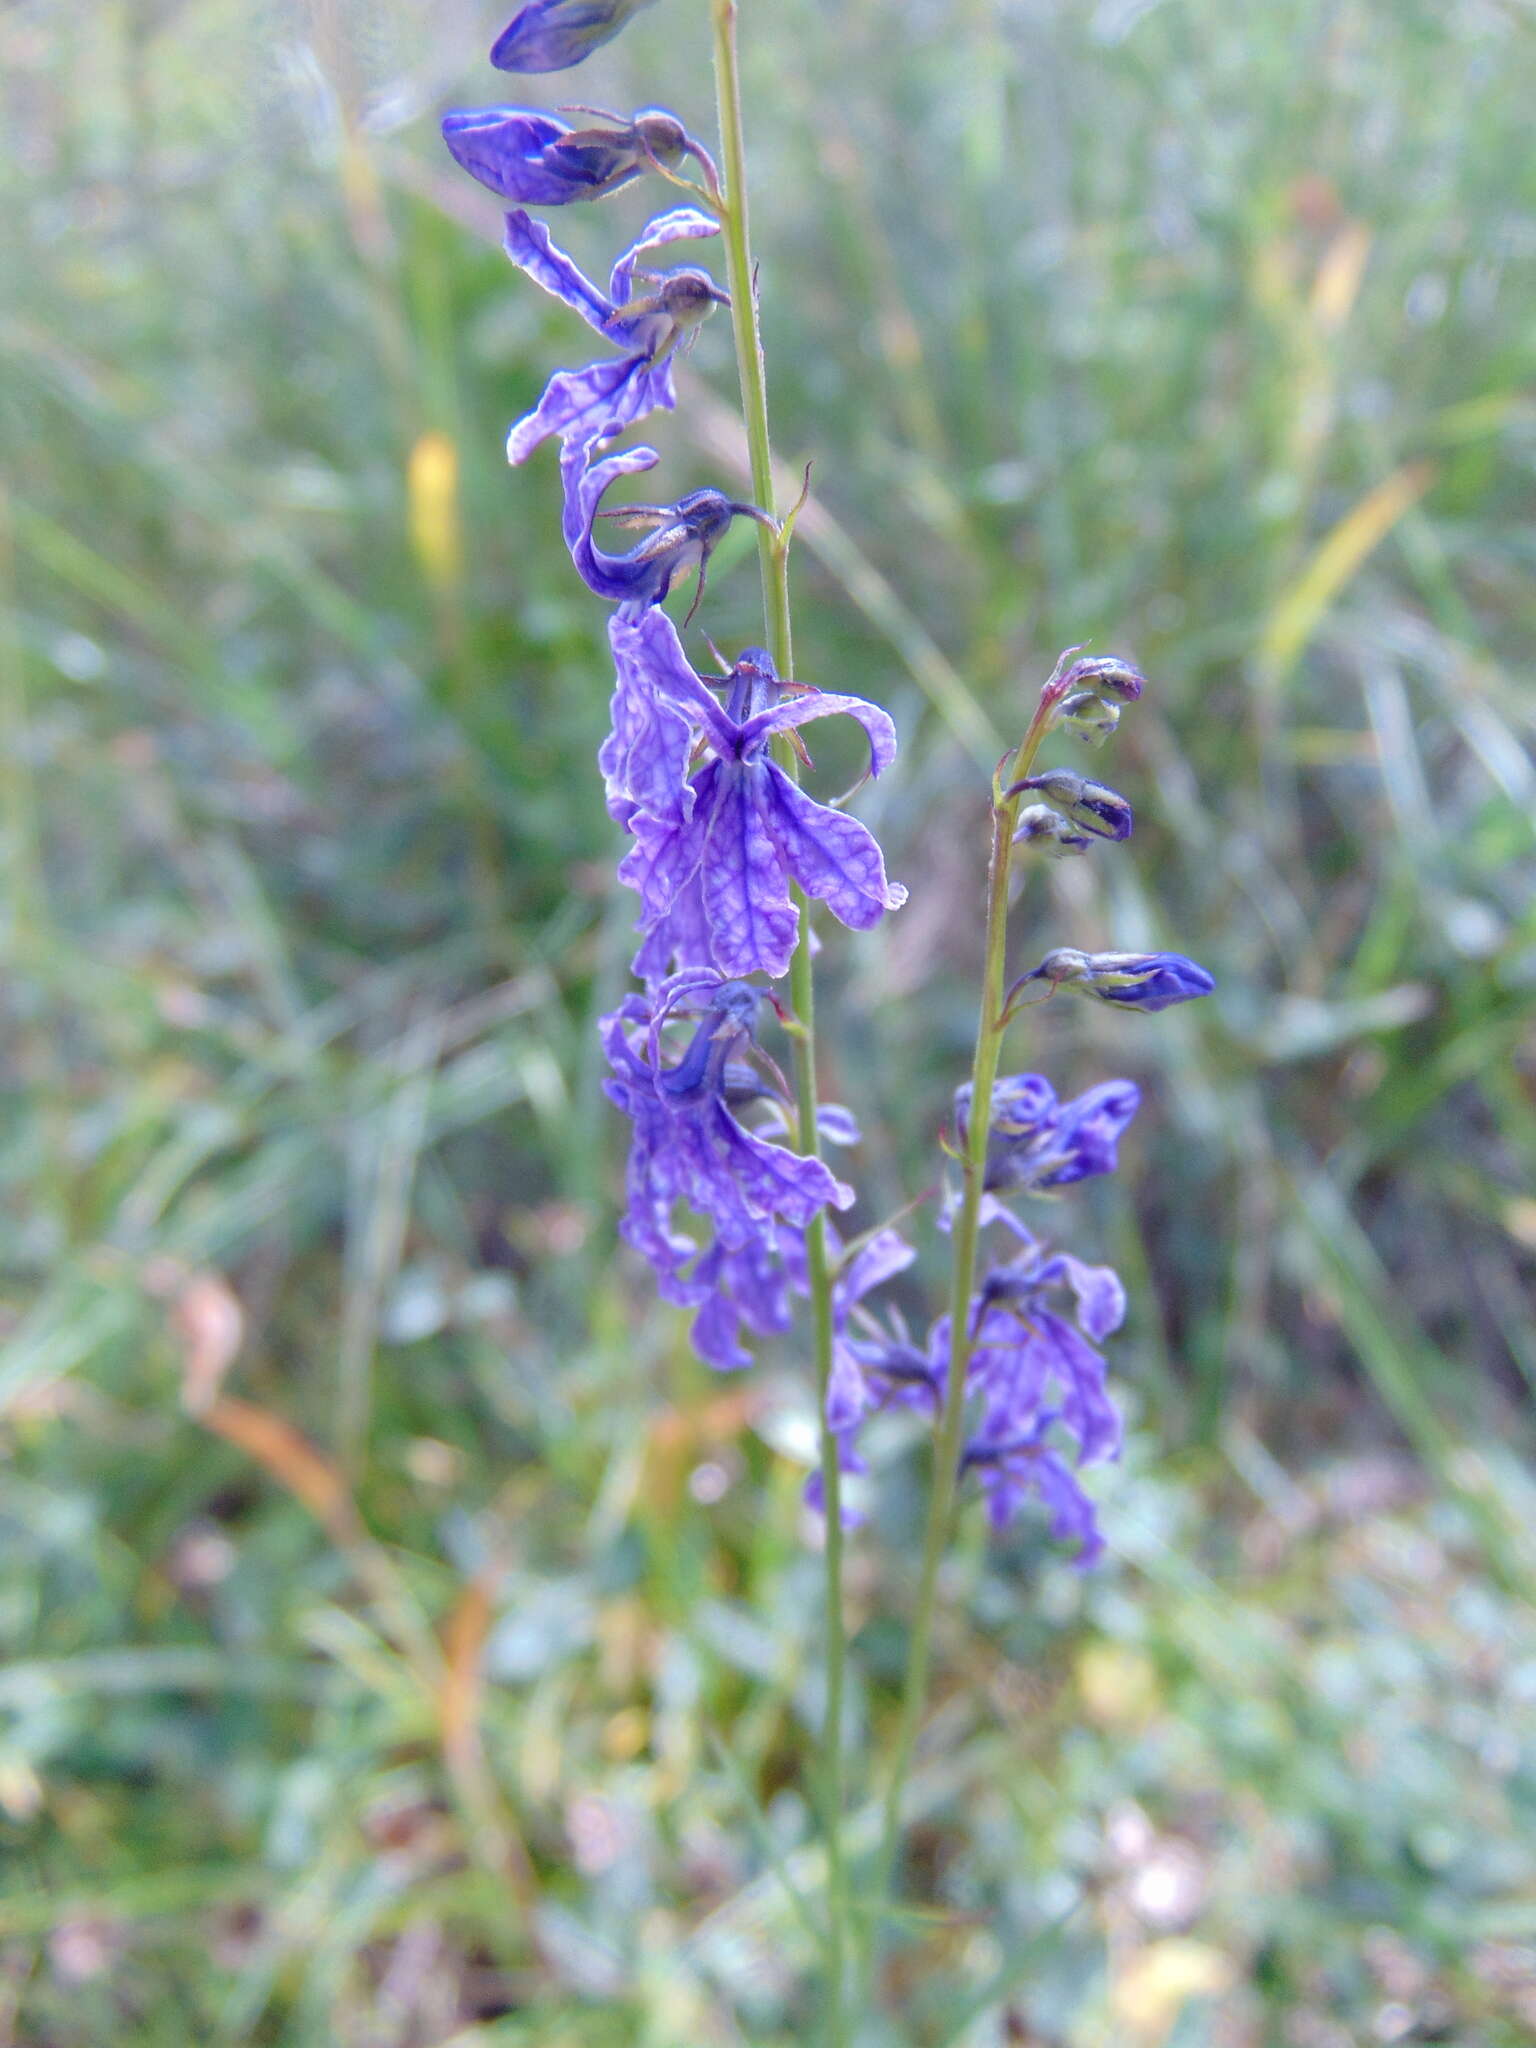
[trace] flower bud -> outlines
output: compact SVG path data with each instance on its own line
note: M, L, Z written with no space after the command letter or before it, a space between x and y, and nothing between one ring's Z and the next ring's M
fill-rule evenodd
M499 36L490 53L491 64L503 70L541 74L570 68L584 61L592 52L618 34L633 15L652 0L528 0Z
M1121 704L1137 701L1142 694L1145 681L1139 671L1118 656L1088 657L1074 662L1068 672L1066 680L1075 688L1090 689L1102 698Z
M1122 841L1130 836L1135 822L1132 807L1124 798L1106 786L1064 769L1052 769L1014 784L1008 795L1034 791L1071 823L1098 837Z
M1087 744L1097 747L1103 745L1116 731L1120 718L1120 706L1093 691L1079 691L1064 700L1057 714L1056 724Z
M1215 980L1201 965L1177 953L1132 953L1110 952L1089 955L1074 949L1059 947L1046 955L1036 969L1021 977L1008 992L1009 1004L1030 982L1043 981L1123 1007L1152 1013L1213 992Z
M1068 820L1044 804L1033 804L1021 811L1013 838L1014 845L1026 847L1044 858L1057 860L1087 853L1091 844L1090 836L1074 830Z

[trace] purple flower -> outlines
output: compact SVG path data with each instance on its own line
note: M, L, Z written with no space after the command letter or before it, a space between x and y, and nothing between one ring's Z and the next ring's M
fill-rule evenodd
M743 1326L759 1337L785 1333L792 1325L792 1292L805 1293L803 1278L796 1282L804 1263L786 1243L794 1234L781 1225L766 1227L762 1234L736 1250L717 1242L698 1259L687 1285L702 1297L689 1335L696 1354L717 1370L741 1370L752 1364L752 1355L740 1341Z
M785 1332L792 1321L791 1297L810 1293L803 1231L781 1221L737 1251L717 1243L699 1259L686 1283L691 1296L701 1299L690 1337L697 1355L719 1370L737 1370L751 1364L751 1356L740 1340L743 1327L760 1337ZM821 1104L816 1115L822 1140L843 1146L859 1142L858 1128L849 1112L836 1104ZM754 1134L760 1139L777 1138L789 1128L777 1102L770 1099ZM837 1253L837 1237L828 1225L829 1256ZM842 1297L834 1293L834 1317L836 1322Z
M849 1207L854 1195L819 1158L802 1156L764 1139L741 1124L730 1105L759 1084L730 1062L749 1037L762 991L709 974L677 975L650 1001L631 995L599 1024L612 1072L604 1093L631 1118L634 1128L627 1177L628 1205L620 1233L651 1263L666 1298L699 1308L718 1280L718 1271L684 1273L700 1247L673 1227L672 1213L679 1199L711 1221L716 1248L738 1255L757 1245L770 1252L777 1248L776 1223L802 1228L824 1207ZM685 1007L703 1011L690 1043L670 1066L661 1059L661 1031L668 1018Z
M598 510L606 488L618 477L651 469L660 460L654 449L638 445L591 463L587 447L568 439L562 448L561 467L564 490L563 534L578 570L595 594L626 607L632 615L664 600L675 581L696 569L700 579L693 610L701 599L709 556L736 516L749 516L770 527L775 523L756 506L730 500L713 489L700 489L669 505L637 505L606 514ZM611 555L595 546L593 524L599 516L654 529L624 555Z
M691 817L696 797L687 773L695 729L690 684L695 680L674 625L665 612L653 605L634 616L621 609L609 618L609 637L617 682L611 702L612 728L598 755L610 814L627 825L638 811L682 825Z
M1084 1571L1096 1563L1104 1548L1094 1509L1064 1457L1048 1441L1060 1414L1047 1409L1024 1427L1013 1432L983 1433L970 1442L963 1453L962 1471L975 1471L985 1496L993 1528L1002 1529L1012 1521L1031 1495L1038 1498L1049 1514L1051 1534L1057 1541L1078 1543L1075 1565Z
M1114 841L1123 841L1130 836L1135 822L1131 805L1111 788L1065 769L1050 769L1012 785L1009 796L1031 791L1040 795L1049 806L1082 831Z
M499 195L521 205L559 205L602 197L635 180L657 164L674 170L688 154L703 155L676 116L659 107L641 110L628 124L578 130L546 112L508 105L448 111L442 118L443 141L459 165Z
M502 32L490 52L491 64L506 71L540 73L556 71L576 66L615 35L651 0L529 0Z
M1022 1226L1008 1219L1022 1243L1019 1256L989 1273L972 1306L972 1353L967 1384L983 1403L982 1441L997 1442L1027 1432L1049 1407L1077 1439L1080 1463L1089 1464L1118 1454L1121 1424L1107 1393L1105 1362L1094 1345L1119 1327L1125 1312L1125 1292L1111 1268L1088 1266L1066 1253L1049 1254ZM1050 1305L1051 1298L1065 1289L1076 1298L1074 1322L1069 1322Z
M1132 1081L1121 1079L1103 1083L1062 1104L1045 1076L1022 1074L999 1079L993 1093L984 1186L990 1192L1024 1189L1032 1191L1061 1187L1116 1170L1118 1141L1138 1110L1141 1092ZM968 1083L955 1092L955 1120L962 1144L966 1142L971 1091Z
M507 214L504 247L513 263L573 310L622 353L576 370L559 370L548 384L538 406L510 429L507 445L508 462L521 463L551 434L588 447L607 441L654 410L675 408L672 361L715 305L730 301L704 270L687 266L661 272L643 271L655 289L634 296L638 256L651 247L718 234L718 222L697 209L683 207L653 218L614 264L606 295L552 242L547 228L520 208Z
M826 1395L826 1417L829 1428L838 1435L853 1429L870 1406L877 1405L882 1395L881 1376L892 1385L904 1375L905 1383L931 1390L927 1360L898 1337L888 1342L880 1337L849 1337L849 1322L867 1295L913 1263L917 1253L892 1229L881 1229L868 1238L838 1270L832 1293L833 1329L832 1360Z
M1177 953L1111 953L1087 954L1068 948L1058 948L1047 954L1036 968L1020 978L1009 992L1009 1003L1026 985L1040 980L1048 984L1047 994L1061 986L1121 1007L1153 1012L1211 993L1215 986L1214 978L1201 965Z
M906 900L906 889L887 881L879 846L863 824L808 797L770 756L773 734L837 713L858 718L870 740L871 774L879 774L895 756L895 730L887 713L857 697L808 690L787 698L766 651L751 648L741 656L728 679L725 707L687 665L666 677L675 703L687 702L713 757L692 777L693 805L688 817L637 814L629 821L636 843L618 876L642 895L641 930L650 934L667 920L696 879L699 893L687 899L684 923L668 932L675 949L705 943L702 957L683 958L684 966L714 966L727 975L787 973L799 921L789 890L792 880L851 928L865 930Z

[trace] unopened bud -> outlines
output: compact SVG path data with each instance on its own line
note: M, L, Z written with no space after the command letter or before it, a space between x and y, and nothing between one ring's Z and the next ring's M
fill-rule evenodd
M1102 745L1116 732L1120 719L1120 707L1094 691L1079 691L1064 700L1057 715L1056 724L1087 744L1097 747Z
M1020 814L1013 838L1014 845L1026 847L1044 858L1057 860L1087 853L1091 843L1089 835L1075 830L1067 819L1044 804L1028 805Z
M1065 769L1052 769L1014 784L1008 795L1033 791L1071 823L1096 836L1122 842L1131 835L1135 816L1129 803L1111 788Z
M1066 679L1076 689L1090 689L1103 698L1122 704L1136 701L1142 694L1146 680L1134 667L1118 656L1087 657L1073 663Z

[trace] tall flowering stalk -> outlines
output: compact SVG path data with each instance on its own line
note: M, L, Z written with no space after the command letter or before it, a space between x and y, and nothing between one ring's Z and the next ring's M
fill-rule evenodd
M1015 858L1068 858L1131 836L1132 807L1107 784L1036 758L1053 732L1102 745L1144 686L1136 669L1115 658L1063 654L1025 733L994 776L982 996L970 1080L957 1091L948 1154L959 1170L936 1221L950 1238L949 1306L921 1336L869 1298L915 1263L917 1251L889 1224L846 1237L831 1225L857 1198L822 1156L823 1141L856 1142L851 1117L817 1096L812 904L855 932L869 930L906 900L871 833L843 808L814 801L799 784L803 726L833 715L860 723L875 776L895 758L896 730L880 706L795 680L788 572L793 515L778 516L748 211L735 0L708 0L717 93L718 159L666 108L591 116L579 129L549 111L507 105L450 112L443 135L457 162L509 201L505 247L512 262L595 331L606 351L592 363L554 373L536 409L510 428L507 456L518 463L558 440L563 530L576 571L611 610L612 726L598 757L608 812L629 841L617 874L638 896L636 987L601 1024L609 1098L632 1124L622 1236L649 1263L662 1296L691 1312L694 1349L720 1370L750 1365L754 1346L789 1335L799 1300L808 1305L822 1454L806 1495L823 1528L827 1681L818 1787L828 1870L824 1963L826 2042L846 2048L854 2015L856 1945L867 1995L900 1839L902 1790L923 1719L939 1572L963 1480L971 1478L999 1528L1033 1500L1086 1567L1103 1546L1078 1470L1117 1455L1121 1433L1099 1345L1119 1327L1127 1305L1117 1277L1043 1241L1014 1205L1115 1169L1117 1143L1140 1102L1133 1083L1110 1080L1065 1103L1043 1075L1000 1075L1005 1034L1018 1010L1067 990L1124 1008L1155 1011L1209 991L1210 976L1182 956L1054 950L1009 982L1006 931ZM873 1864L854 1872L845 1853L843 1549L850 1514L842 1481L866 1470L858 1439L867 1416L887 1407L910 1410L933 1428L933 1475L902 1698L884 1776L884 1826ZM750 503L703 485L674 499L610 505L610 489L659 465L653 448L612 445L650 414L676 407L674 367L715 307L730 309L752 486ZM703 601L712 550L738 517L757 525L766 645L741 650L724 676L699 672L682 637ZM689 202L652 217L615 261L605 290L587 278L528 209L599 200L653 175L684 189ZM498 39L491 60L507 71L567 70L619 32L647 0L529 0ZM719 242L726 286L699 264L654 263L672 244ZM786 1026L793 1050L792 1088L758 1038L766 1008ZM599 539L600 520L640 533L619 551ZM679 623L663 606L692 579L692 607Z

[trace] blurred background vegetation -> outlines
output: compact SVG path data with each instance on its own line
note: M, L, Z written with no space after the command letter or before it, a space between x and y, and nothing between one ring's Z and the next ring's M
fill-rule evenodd
M445 0L12 0L1 15L0 822L6 1111L0 1133L0 2044L663 2048L801 2040L819 1866L800 1767L816 1705L814 1562L799 1505L811 1420L793 1349L712 1381L613 1235L621 1135L596 1095L591 1020L621 986L630 919L590 761L607 713L603 619L560 547L553 459L506 471L502 433L584 336L500 257L497 206L442 156L436 113L518 94L483 62L500 13ZM1027 1529L992 1547L968 1524L949 1581L902 1930L870 2048L1346 2048L1360 2042L1528 2043L1536 2029L1536 1489L1532 1483L1536 951L1529 650L1536 638L1533 20L1520 1L745 0L754 199L779 456L817 468L797 561L799 673L889 705L904 753L862 806L914 898L880 936L825 952L827 1090L859 1111L867 1221L922 1187L973 1024L985 775L1062 644L1132 652L1153 679L1109 771L1139 810L1134 845L1034 884L1015 944L1177 945L1215 969L1218 997L1155 1022L1053 1003L1015 1042L1064 1089L1129 1072L1149 1098L1115 1186L1080 1190L1048 1221L1126 1274L1134 1312L1113 1353L1133 1444L1101 1489L1112 1559L1084 1581ZM890 1725L921 1471L897 1442L852 1562L857 1754ZM665 0L579 74L529 98L669 103L709 131L703 0ZM728 339L710 328L656 437L676 491L741 476ZM759 636L750 538L722 557L705 622L725 647ZM561 225L595 264L645 215L647 190Z

